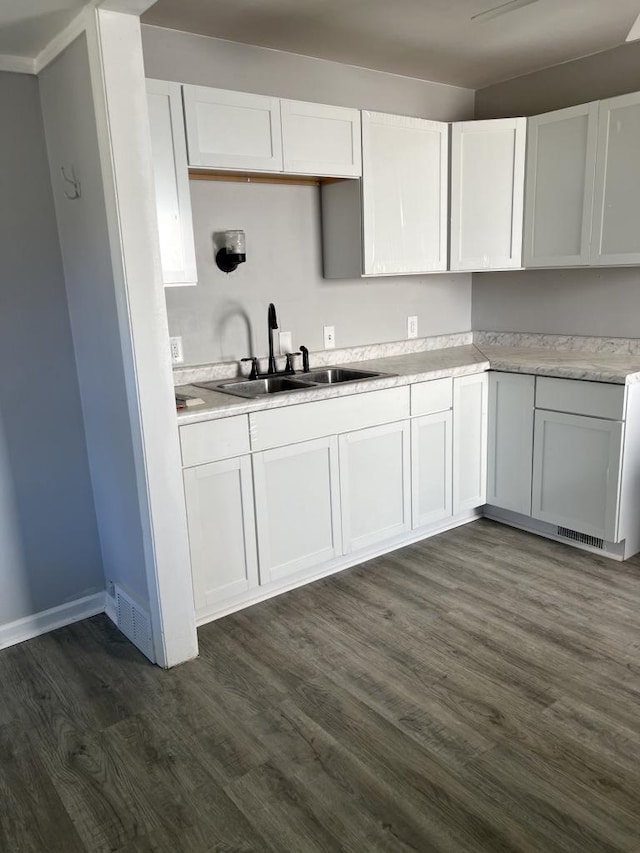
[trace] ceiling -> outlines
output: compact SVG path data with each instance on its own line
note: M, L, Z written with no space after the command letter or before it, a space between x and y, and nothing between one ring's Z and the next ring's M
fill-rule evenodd
M158 0L141 18L146 23L426 79L468 87L475 89L622 44L640 11L640 0L534 0L523 6L528 0L514 0L514 8L506 14L473 20L472 16L502 4L506 0Z
M0 0L0 54L7 54L15 56L34 57L70 22L85 4L86 0Z

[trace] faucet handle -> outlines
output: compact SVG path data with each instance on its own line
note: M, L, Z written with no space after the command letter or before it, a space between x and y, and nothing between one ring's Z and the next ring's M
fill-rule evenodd
M254 380L258 378L258 361L257 357L247 357L239 359L242 362L251 362L251 371L249 377L250 380Z
M301 355L301 352L291 352L286 354L286 361L284 371L284 373L290 375L296 373L293 365L293 358L296 356Z

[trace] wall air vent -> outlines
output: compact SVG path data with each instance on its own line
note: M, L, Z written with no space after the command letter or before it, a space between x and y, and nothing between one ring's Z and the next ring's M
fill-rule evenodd
M563 527L557 527L557 535L560 537L601 550L604 550L604 539L585 534Z
M115 617L116 624L122 633L151 661L155 661L150 615L133 597L122 589L119 585L115 583L114 587L115 599Z

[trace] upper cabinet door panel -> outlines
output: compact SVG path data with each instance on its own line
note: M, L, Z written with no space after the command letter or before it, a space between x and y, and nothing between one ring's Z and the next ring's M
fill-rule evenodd
M263 96L189 85L184 85L183 91L189 158L189 165L194 167L272 171L282 171L282 147L279 99Z
M362 115L364 275L383 275L406 274L446 270L448 202L448 125L444 123L364 111Z
M156 204L163 283L167 285L197 284L197 278L186 147L180 85L176 83L156 80L147 80L147 96L151 137Z
M640 264L640 130L640 92L600 102L598 146L592 244L592 263L602 265L631 265Z
M361 145L360 112L355 109L295 101L281 100L281 109L284 171L290 173L347 177L357 177L362 174L361 159Z
M526 191L524 267L553 267L589 265L598 121L598 103L590 103L534 117L529 120Z
M455 123L452 128L451 269L459 271L516 268L522 266L522 236L525 156L526 146L526 118L517 118Z

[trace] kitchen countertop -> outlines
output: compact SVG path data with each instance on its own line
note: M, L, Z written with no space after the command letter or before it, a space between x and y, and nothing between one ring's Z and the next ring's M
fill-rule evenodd
M313 387L308 390L263 397L256 399L246 399L189 385L177 386L175 392L200 397L205 404L178 411L178 420L180 425L269 409L395 387L438 378L466 375L489 370L489 361L473 344L348 363L351 368L394 374L360 382Z
M518 347L484 344L480 349L489 361L491 370L600 382L619 384L630 384L640 381L640 355L614 354L573 350L555 350L546 348Z
M360 382L315 387L308 390L253 399L240 398L190 385L176 386L175 392L200 397L204 404L178 411L178 421L181 425L343 396L351 395L445 377L463 376L492 369L501 371L620 384L629 384L640 381L640 355L623 355L571 350L493 345L483 345L481 349L474 345L466 345L405 354L363 361L349 362L349 366L359 369L394 374Z

